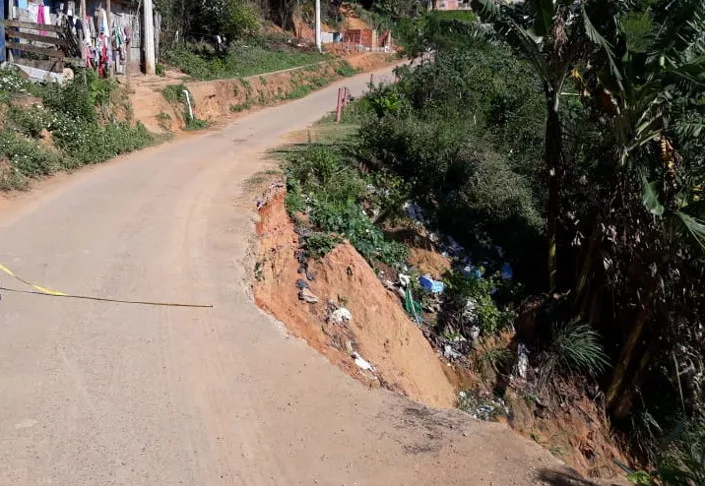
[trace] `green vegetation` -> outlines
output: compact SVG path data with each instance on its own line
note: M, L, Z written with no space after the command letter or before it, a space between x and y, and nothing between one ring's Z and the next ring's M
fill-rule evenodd
M140 123L133 127L130 120L131 112L129 103L113 81L97 79L90 70L63 86L48 84L35 84L25 81L12 69L0 69L0 113L4 113L0 122L0 189L5 190L26 188L30 179L45 176L60 171L74 169L82 165L102 162L123 153L136 150L152 143L154 139Z
M573 3L543 1L500 5L481 0L473 6L483 25L466 14L431 13L396 25L410 54L435 49L435 57L413 69L399 68L397 85L377 88L347 110L342 121L359 128L357 140L327 148L332 157L311 153L288 172L290 193L286 202L291 211L305 211L317 231L345 235L371 262L404 260L402 254L386 257L380 242L392 237L391 221L405 219L401 207L408 200L421 207L426 228L444 236L447 247L458 247L436 321L432 323L432 341L466 357L496 379L493 390L500 395L518 379L535 407L564 406L562 388L568 383L585 396L604 397L604 411L614 431L632 438L628 452L649 471L631 476L642 484L676 486L702 484L705 347L702 277L705 272L704 140L705 116L705 4L695 0L592 1ZM394 19L403 5L393 2L378 8ZM493 346L511 328L517 330L509 346ZM383 192L382 176L399 182ZM502 270L509 262L514 275L505 278Z
M192 44L176 47L166 52L164 58L165 62L176 67L185 73L197 79L206 80L240 77L245 77L319 63L330 59L328 56L322 55L315 51L298 49L279 39L258 38L245 41L238 41L231 46L229 51L223 53L215 51L212 47L206 44Z
M381 228L377 226L363 208L363 203L368 206L376 204L376 197L367 190L368 180L358 169L347 162L339 147L313 145L300 151L296 150L287 154L286 174L288 191L285 203L288 211L296 219L296 213L308 211L310 223L315 231L313 241L308 236L303 243L311 255L320 257L333 247L339 240L338 236L345 238L371 263L380 262L396 267L403 265L408 255L408 249L403 245L386 237Z
M182 110L185 123L184 130L189 131L200 130L208 127L208 122L200 119L195 115L191 116L191 112L195 113L195 105L194 98L184 83L178 85L169 85L163 89L162 93L165 99ZM160 123L167 119L159 119ZM192 105L189 110L189 103ZM187 98L187 91L189 94Z

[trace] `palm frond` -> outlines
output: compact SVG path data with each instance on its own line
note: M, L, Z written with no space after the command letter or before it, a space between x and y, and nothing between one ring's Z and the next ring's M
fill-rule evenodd
M657 217L662 217L664 213L665 209L660 201L658 192L655 183L649 182L645 174L641 174L642 184L642 188L643 192L642 201L644 205L649 211L653 215Z
M534 38L527 30L523 28L509 15L502 11L500 5L493 0L472 0L472 8L477 12L483 21L491 23L497 32L516 48L523 52L524 55L541 78L546 79L548 73L546 63L541 54L539 47L538 39Z
M545 36L553 23L555 12L555 6L553 0L528 0L527 2L534 14L533 32L538 36Z
M701 247L705 250L705 222L702 220L689 215L681 211L675 211L676 215Z
M603 50L608 59L611 73L617 85L622 89L623 89L622 81L623 77L616 63L612 44L600 34L591 21L583 4L581 6L581 12L585 33L590 40L592 42Z
M705 129L705 120L702 120L694 122L688 121L683 121L676 123L675 128L675 132L678 137L683 139L688 138L698 138Z

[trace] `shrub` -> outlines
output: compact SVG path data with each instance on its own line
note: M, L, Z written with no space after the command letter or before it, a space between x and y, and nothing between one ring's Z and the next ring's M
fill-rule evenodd
M471 337L470 327L477 325L485 336L494 335L511 325L515 316L513 312L504 308L495 300L494 295L508 285L496 275L486 275L478 276L473 273L467 275L461 271L451 271L445 276L446 290L444 294L444 302L439 320L439 324L444 331L452 330L460 333L466 337Z
M59 155L42 150L38 143L19 137L4 131L0 133L0 158L6 158L10 163L13 169L22 177L35 178L48 175L68 167L62 163L62 159ZM69 166L74 165L67 161Z
M600 335L588 324L574 320L566 323L556 323L553 327L550 347L546 367L548 374L555 372L570 374L587 374L591 376L597 376L609 366L609 361L603 347L600 343Z
M309 234L304 238L303 247L308 257L317 258L322 258L339 244L342 240L337 236L329 233L321 232L314 232Z
M401 243L387 240L384 234L365 214L359 205L351 201L344 203L334 203L322 201L314 201L310 215L311 222L322 230L337 233L345 236L356 249L370 262L377 260L398 268L408 259L408 248Z

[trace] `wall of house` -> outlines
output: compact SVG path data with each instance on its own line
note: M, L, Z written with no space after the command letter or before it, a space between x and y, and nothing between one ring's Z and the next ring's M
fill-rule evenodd
M343 42L361 45L367 47L376 47L376 34L370 29L350 29L346 31L345 30Z
M459 1L457 0L436 0L436 9L439 10L458 10L459 8Z

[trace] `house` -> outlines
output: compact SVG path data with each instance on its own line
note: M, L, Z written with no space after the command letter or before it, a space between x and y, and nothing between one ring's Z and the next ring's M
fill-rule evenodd
M104 73L111 72L123 73L129 60L132 72L136 72L142 63L143 53L142 16L135 2L128 0L0 0L8 3L5 17L18 21L55 26L69 24L74 35L74 43L76 47L70 57L74 59L80 57L85 65L95 68ZM35 56L23 54L22 48L12 49L10 60L14 61L20 68L24 65L53 72L61 72L64 63L54 60L48 68L49 61L36 62ZM26 35L19 38L11 39L15 44L36 45L40 47L56 47ZM48 33L35 29L31 33L44 35ZM12 28L12 31L23 31L25 26ZM60 35L52 32L52 28L48 27L51 36ZM152 44L158 47L158 39ZM85 8L84 16L79 12ZM3 56L6 49L2 49Z
M433 0L433 10L470 10L470 5L469 1L455 0Z

